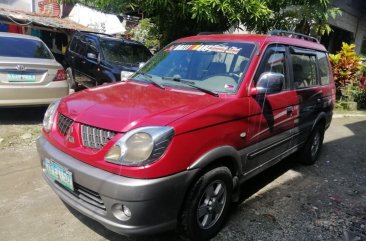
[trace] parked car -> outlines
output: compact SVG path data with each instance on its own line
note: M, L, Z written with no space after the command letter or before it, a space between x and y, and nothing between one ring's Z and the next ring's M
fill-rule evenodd
M20 106L47 105L57 99L68 95L69 91L65 72L63 68L54 58L52 54L45 44L40 39L36 37L24 35L8 33L0 33L0 106Z
M240 201L240 187L245 181L295 152L299 160L307 165L315 163L321 150L324 134L331 122L335 98L335 88L326 49L316 39L294 33L276 31L269 35L205 35L183 38L168 45L125 82L99 87L64 98L51 104L45 115L43 133L37 142L45 180L64 202L115 232L128 235L150 234L176 228L191 240L207 240L218 233L229 213L230 203Z
M138 69L140 65L148 60L152 55L148 49L142 44L136 41L112 37L108 35L86 32L76 32L74 35L72 40L65 55L65 60L64 65L68 74L70 87L75 89L79 85L90 87L96 86L105 83L109 83L127 79L132 74Z

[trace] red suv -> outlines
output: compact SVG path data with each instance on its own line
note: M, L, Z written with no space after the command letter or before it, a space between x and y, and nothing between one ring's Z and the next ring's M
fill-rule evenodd
M303 35L281 31L275 31L268 35L203 35L179 39L163 49L126 81L90 89L66 97L50 105L45 115L43 133L37 143L45 180L64 202L112 230L125 235L150 234L176 228L192 240L207 240L218 233L228 215L230 204L240 198L239 187L249 178L296 152L299 160L306 164L312 164L317 160L322 144L324 133L331 123L335 97L335 89L326 49L314 39Z

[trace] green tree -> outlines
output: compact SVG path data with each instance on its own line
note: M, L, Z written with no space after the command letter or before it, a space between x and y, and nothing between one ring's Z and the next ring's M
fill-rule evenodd
M144 45L148 47L152 47L159 46L159 35L156 27L155 24L151 23L151 21L149 18L145 18L140 21L137 27L136 27L131 31L132 39L136 40L143 43Z
M261 33L265 33L270 30L277 29L281 29L295 31L306 34L321 35L332 31L327 23L329 17L334 17L341 12L339 9L332 7L331 0L78 0L80 2L106 10L115 12L139 10L143 11L145 16L148 16L156 26L161 38L161 43L165 44L180 37L192 35L205 31L221 32L227 30L233 26L237 26L241 23L249 30L255 31Z

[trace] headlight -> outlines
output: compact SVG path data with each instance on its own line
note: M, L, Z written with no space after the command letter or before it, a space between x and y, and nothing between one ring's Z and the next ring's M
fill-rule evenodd
M105 157L106 161L122 165L131 166L141 166L151 164L162 156L167 148L174 134L174 130L170 127L165 127L153 126L151 127L144 127L138 128L127 133L117 141L115 145L111 148Z
M125 81L131 76L132 76L133 73L134 75L134 72L126 71L121 71L121 81Z
M45 113L43 121L43 126L46 132L49 132L51 129L54 121L54 117L60 102L60 99L59 99L50 104Z

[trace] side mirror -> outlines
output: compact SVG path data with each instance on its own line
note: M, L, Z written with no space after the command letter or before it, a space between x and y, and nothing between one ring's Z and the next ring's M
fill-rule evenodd
M96 55L97 54L91 53L87 53L87 58L94 60L97 60L98 59Z
M283 86L285 78L283 74L270 72L266 72L261 74L257 82L256 87L255 89L251 91L252 95L265 94L269 94L276 93L280 92L283 88Z

